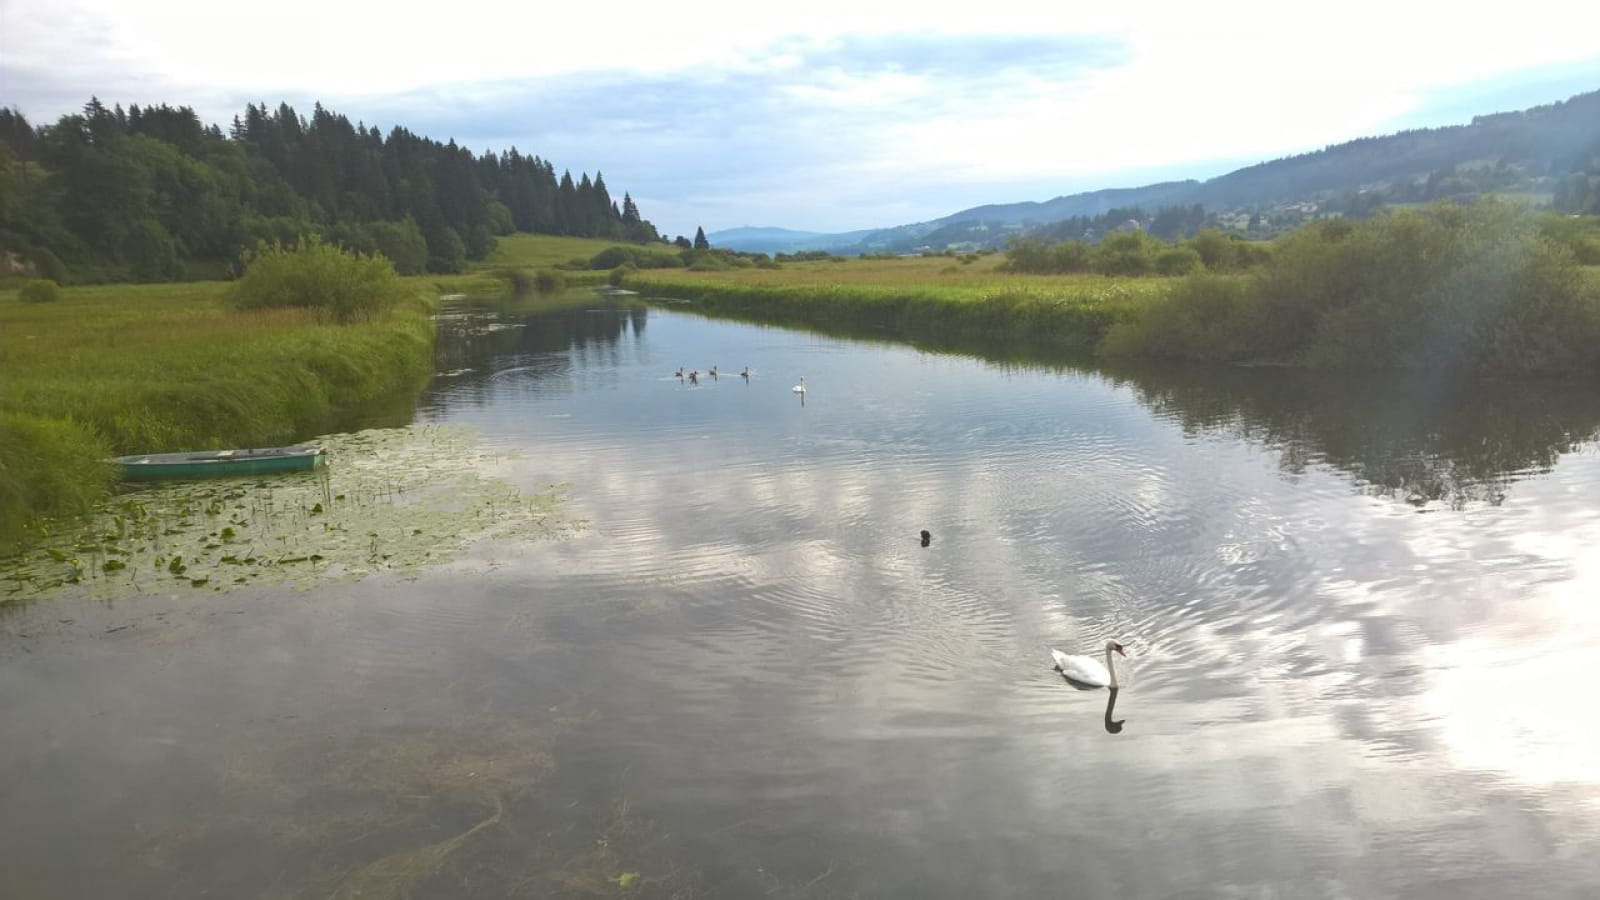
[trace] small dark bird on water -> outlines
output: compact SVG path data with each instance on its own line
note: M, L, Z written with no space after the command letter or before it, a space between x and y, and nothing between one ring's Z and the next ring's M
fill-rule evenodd
M931 542L931 532L925 529L920 532L921 546L928 547Z

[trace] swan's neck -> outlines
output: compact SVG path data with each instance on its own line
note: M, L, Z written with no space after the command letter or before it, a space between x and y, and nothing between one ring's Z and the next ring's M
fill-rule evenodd
M1118 688L1117 674L1114 661L1112 648L1108 646L1105 652L1106 666L1110 674L1110 682L1109 687L1114 688Z

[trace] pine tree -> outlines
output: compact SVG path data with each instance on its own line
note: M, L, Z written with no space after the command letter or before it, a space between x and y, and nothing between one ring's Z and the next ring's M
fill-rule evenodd
M711 245L706 237L702 227L697 227L696 234L693 243L693 249L698 250L709 250Z

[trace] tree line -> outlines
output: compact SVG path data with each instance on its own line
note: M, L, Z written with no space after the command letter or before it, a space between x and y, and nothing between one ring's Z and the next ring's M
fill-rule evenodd
M660 237L629 195L614 201L601 174L558 175L552 162L511 149L478 155L450 140L444 144L395 125L387 134L316 105L309 119L284 102L275 109L251 103L227 128L204 124L190 106L106 106L93 97L80 113L67 114L51 125L34 126L16 109L0 108L0 246L14 269L18 264L57 281L170 280L189 274L231 275L243 251L262 242L290 243L313 234L347 248L388 256L402 274L458 271L492 251L496 236L519 231L647 242Z

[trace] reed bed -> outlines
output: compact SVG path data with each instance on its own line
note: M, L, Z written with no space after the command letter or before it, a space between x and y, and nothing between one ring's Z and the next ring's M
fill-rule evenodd
M111 489L113 471L99 462L108 455L285 443L325 431L344 418L400 397L407 402L430 376L433 332L424 295L368 322L338 325L306 309L230 310L225 282L90 286L64 289L58 303L21 304L13 292L0 292L0 546L10 548L44 527L50 517L85 512Z

